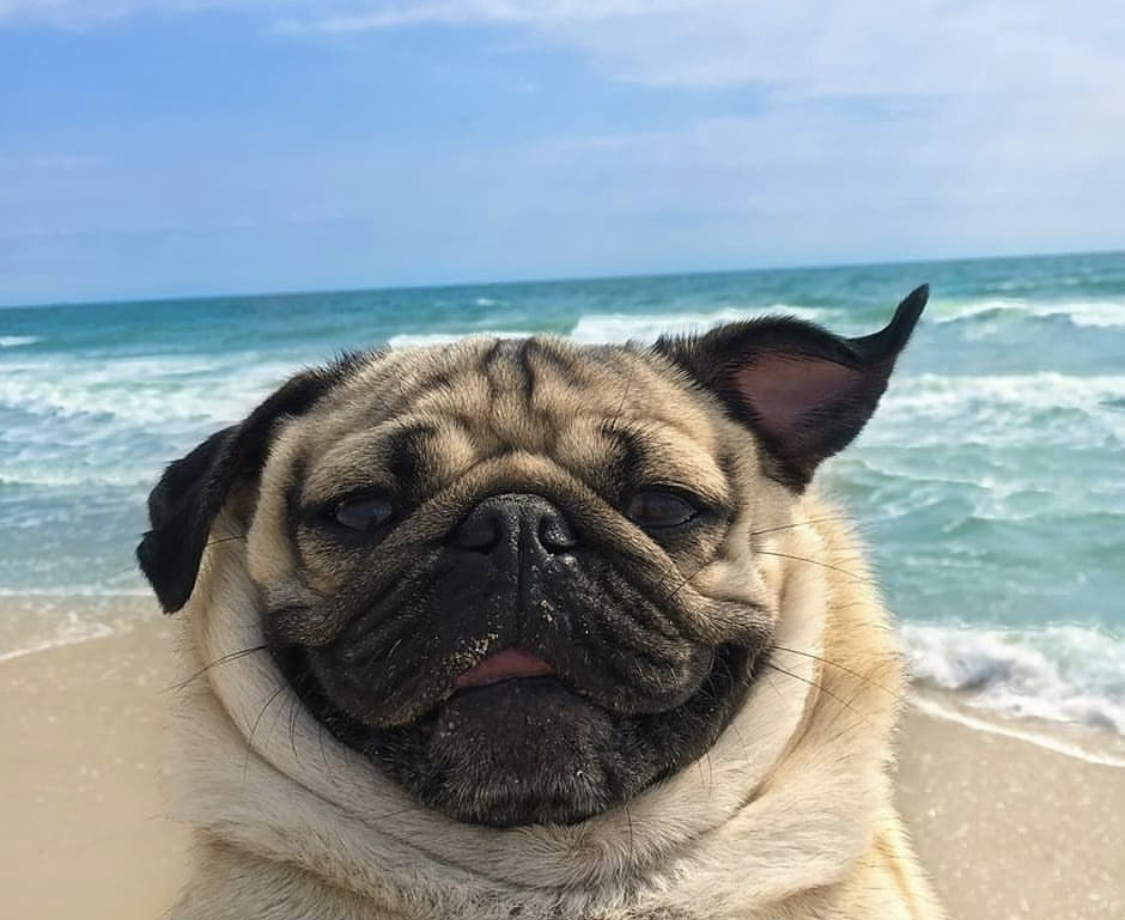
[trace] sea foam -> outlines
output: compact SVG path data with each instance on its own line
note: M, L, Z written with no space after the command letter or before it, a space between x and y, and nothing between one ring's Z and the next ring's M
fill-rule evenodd
M1009 717L1027 717L1104 728L1125 736L1125 638L1092 626L1054 625L1036 629L1006 630L992 628L906 623L900 629L913 678L920 686L961 693L973 704Z
M1125 375L1077 376L1048 371L1029 374L949 376L929 373L897 376L865 436L865 443L905 444L914 447L946 443L952 431L959 432L958 443L977 442L997 446L1105 446L1107 442L1125 444Z
M834 311L792 306L784 304L775 304L768 306L748 306L744 308L728 308L711 312L660 314L592 314L582 316L568 334L571 339L581 344L623 343L629 341L649 343L664 335L683 335L703 332L718 325L766 315L784 315L806 320L824 323L830 322Z
M15 410L41 417L69 420L79 417L96 417L104 424L117 420L134 425L163 425L182 420L221 423L236 419L294 371L292 364L277 362L262 362L258 356L233 354L215 358L204 357L168 357L118 358L111 361L71 357L6 362L0 381L0 409Z
M1109 300L1083 301L1032 301L1014 298L999 297L995 298L979 298L961 302L936 302L927 312L928 320L941 324L978 320L983 317L1001 316L1016 320L1023 318L1037 318L1042 319L1062 317L1069 319L1075 326L1107 328L1114 327L1125 327L1125 302Z
M686 312L666 314L637 314L615 313L582 315L564 335L578 344L622 344L628 342L651 343L661 336L700 333L721 324L767 315L783 315L828 324L840 311L792 306L779 303L764 307L728 308L715 311ZM490 331L402 334L391 337L386 344L394 348L451 344L471 334L504 338L516 338L534 334L527 330L510 330L499 329Z

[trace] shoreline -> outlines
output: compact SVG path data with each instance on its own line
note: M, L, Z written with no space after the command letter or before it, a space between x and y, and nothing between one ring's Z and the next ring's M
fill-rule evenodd
M22 595L0 596L0 648L0 678L6 665L23 659L147 629L154 622L165 622L165 617L156 606L148 591L117 595ZM973 731L1004 736L1091 764L1125 770L1125 736L1107 727L1029 716L1015 716L976 702L970 692L937 688L922 682L912 682L906 700L907 705L934 718L951 722ZM52 638L28 637L14 648L6 649L13 635L19 635L20 614L58 613L60 608L68 612L56 626L57 634ZM74 608L83 610L81 618L76 616Z
M995 735L1017 741L1092 765L1125 770L1125 738L1109 730L1085 725L1074 725L1029 717L1021 718L1009 717L972 704L967 697L953 691L942 691L912 687L908 701L910 707L933 718L958 725L971 731Z

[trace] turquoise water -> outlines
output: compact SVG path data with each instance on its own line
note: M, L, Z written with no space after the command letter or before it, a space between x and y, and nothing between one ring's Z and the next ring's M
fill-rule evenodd
M942 686L965 687L1002 710L1125 726L1125 254L1068 256L397 290L0 309L0 510L5 524L0 567L0 595L43 598L42 639L57 634L60 597L143 594L131 555L144 522L144 499L161 468L214 430L239 418L292 370L355 347L433 341L468 333L552 331L585 342L640 340L770 311L790 312L852 335L884 324L897 300L923 280L932 283L933 300L878 414L856 444L824 469L823 481L847 501L866 532L891 606L901 615L919 679Z

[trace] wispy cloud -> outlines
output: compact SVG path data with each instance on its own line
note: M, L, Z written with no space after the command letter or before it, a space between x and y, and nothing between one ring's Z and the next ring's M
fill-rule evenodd
M860 0L846 4L820 0L791 4L714 0L425 0L413 3L327 5L298 9L279 23L290 32L356 32L425 26L487 25L519 29L549 45L584 53L599 67L617 78L650 85L714 88L763 83L797 95L898 94L953 94L969 92L1032 92L1041 87L1114 90L1125 74L1125 57L1119 53L1125 29L1114 0L1080 0L1062 7L1054 0L970 0L960 3L920 0L889 4L879 0Z
M856 0L848 4L819 0L790 4L725 0L427 0L387 2L353 0L0 0L0 22L29 22L76 27L143 14L178 15L217 9L259 13L272 27L293 34L352 33L431 26L487 26L517 30L547 46L581 53L610 76L647 85L715 88L761 83L793 95L1031 93L1044 89L1115 94L1125 75L1125 24L1115 0L1074 0L1062 7L1056 0L967 0L955 4L939 0Z
M148 13L184 14L208 9L257 10L279 15L288 13L298 18L291 20L295 27L327 31L359 31L430 24L452 25L470 23L523 24L588 21L690 8L684 0L607 0L603 3L580 0L424 0L420 2L371 2L367 0L0 0L0 20L21 20L61 25L69 23L107 21Z
M430 0L426 2L382 5L348 13L321 14L302 19L297 18L283 21L289 31L356 32L427 25L453 26L470 24L507 25L538 27L587 24L687 11L691 5L681 0L606 0L602 4L585 0L544 0L537 2L522 0Z

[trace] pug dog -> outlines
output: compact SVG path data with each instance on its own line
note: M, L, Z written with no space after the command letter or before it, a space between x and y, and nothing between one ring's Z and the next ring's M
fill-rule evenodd
M882 331L850 340L793 318L763 318L642 345L582 347L554 337L466 339L455 344L354 354L292 378L238 424L219 432L169 467L149 498L151 527L138 548L139 563L166 612L183 610L183 683L172 718L171 811L195 828L193 877L169 915L174 920L897 920L942 917L892 804L892 734L904 682L891 628L856 538L841 514L813 488L817 466L852 441L872 414L928 298L923 286L908 296Z

